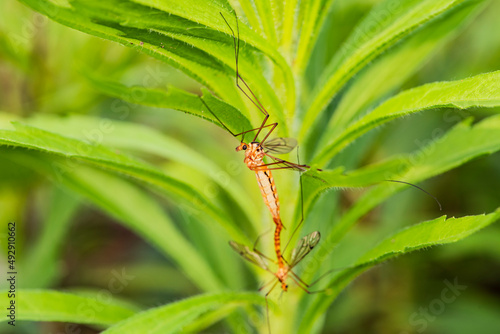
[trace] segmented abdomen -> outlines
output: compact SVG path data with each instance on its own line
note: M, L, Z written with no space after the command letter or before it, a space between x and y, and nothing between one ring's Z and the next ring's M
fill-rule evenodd
M262 196L266 205L269 209L274 219L279 219L279 202L278 195L272 174L270 170L255 170L256 176Z

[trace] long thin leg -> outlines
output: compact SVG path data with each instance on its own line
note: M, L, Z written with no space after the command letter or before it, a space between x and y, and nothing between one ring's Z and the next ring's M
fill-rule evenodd
M253 249L253 251L262 257L274 263L276 263L276 260L274 260L261 252L261 251L257 249Z
M296 273L291 270L289 270L288 273L289 273L294 277L302 284L306 287L308 288L312 285L308 284L301 279Z
M313 291L308 290L306 287L302 286L296 278L299 278L296 276L290 276L290 277L297 285L298 286L307 293L310 294L322 293L327 291L330 289L326 289Z
M267 293L265 297L266 307L266 320L268 328L268 333L271 334L271 327L269 313L269 306L268 299L268 295Z
M266 234L270 232L270 229L258 236L255 242L253 247L253 251L258 254L262 257L274 263L276 263L276 260L273 259L264 254L259 250L257 249L257 245L259 242L261 237Z
M252 101L257 108L267 116L268 116L268 112L267 111L263 106L251 89L244 79L243 79L239 73L237 75L237 87ZM238 78L244 83L245 87L249 90L251 94L255 99L257 101L258 105L254 102L252 98L247 94L241 86L239 86L238 79Z
M306 165L301 165L289 162L274 156L267 153L266 154L265 152L266 156L270 157L270 158L278 161L279 162L285 162L290 163L294 165L301 166L308 166Z
M299 165L283 160L275 162L266 164L264 164L250 169L253 170L259 170L259 167L266 167L283 163L287 164L291 164L290 165L273 168L266 168L270 170L281 169L293 169L302 171L302 169L310 168L310 166L306 165Z
M226 19L220 11L220 14L229 28L232 34L233 38L233 42L235 49L236 81L236 85L251 102L265 115L264 119L260 127L255 136L253 141L257 141L256 140L262 129L265 125L269 117L269 114L252 90L246 82L239 73L239 63L238 65L239 57L240 40L239 31L239 24L238 19L235 12L236 25L237 27L237 39L234 32ZM239 80L241 80L246 88L250 92L250 96L239 83ZM267 138L274 128L266 135L266 136L262 142L264 142Z
M254 244L253 248L253 252L257 253L257 254L271 262L276 263L276 260L274 260L263 253L259 250L257 248L257 244L259 240L262 235L258 237ZM270 232L268 231L263 234Z
M266 141L270 134L274 131L278 124L277 122L271 124L273 125L272 127L268 132L264 138L260 141L260 147ZM258 136L260 132L260 129L256 134L253 141L256 141ZM265 118L263 123L261 124L264 125L267 120L267 119L269 116L268 114ZM265 127L261 127L261 129L263 128Z
M288 272L292 275L289 277L294 277L302 283L305 287L309 288L314 286L315 285L324 278L333 273L339 271L349 269L353 269L358 267L362 267L364 265L360 264L362 265L355 265L337 268L332 269L327 271L321 275L315 280L312 282L308 284L303 281L297 274L290 269ZM314 293L327 291L330 289L326 288L328 289L319 290L314 292Z
M307 293L310 294L311 294L311 290L310 292L305 286L301 285L300 280L299 282L296 278L298 277L293 276L289 276L296 284L298 286Z
M267 167L279 164L285 164L288 166L282 166L274 168L265 168L269 170L286 169L292 169L297 170L301 172L310 167L309 165L301 165L297 164L281 159L277 158L266 153L266 155L275 160L274 162L270 163L263 164L255 167L250 168L251 170L256 171L260 170L262 166L263 167Z
M304 209L303 205L304 203L303 192L302 173L299 178L300 184L300 188L301 208L301 219L300 221L292 233L283 251L284 254L290 242L293 238L294 234L298 231L299 228L302 224L304 220ZM297 160L300 164L299 152L297 147Z
M271 292L276 286L279 282L279 280L276 280L275 284L271 287L271 289L267 292L265 296L266 306L266 315L268 327L269 334L271 334L271 327L270 323L269 310L268 297Z
M287 166L281 166L283 167L278 167L262 169L262 171L271 170L282 170L289 169L296 170L296 168L295 167ZM249 168L254 171L258 171L261 169L257 168ZM260 165L263 166L268 166L266 165Z
M255 252L257 245L262 237L266 234L270 232L273 229L269 229L263 233L259 235L254 243L254 244L253 248Z
M274 123L266 125L263 127L256 128L241 132L242 133L233 133L225 124L210 108L204 100L200 97L199 98L203 104L204 104L207 109L217 120L229 133L235 137L242 135L249 132L260 130L263 128L272 126L276 127L278 123ZM274 129L273 127L272 131Z
M265 125L268 117L267 115L260 127L244 131L240 133L233 133L220 119L210 108L204 100L200 97L199 96L200 99L207 109L217 120L225 129L235 137L237 137L253 131L257 131L256 136L255 136L253 141L256 141L258 135L262 129L268 127L272 127L268 132L264 138L260 143L262 145L264 142L277 126L279 124L276 122L271 124ZM242 140L243 142L243 137Z
M274 131L274 130L278 124L279 123L273 123L271 124L270 124L253 129L245 131L241 133L234 135L235 137L249 132L258 130L259 132L264 128L269 127L273 126L272 127L267 134L265 140L271 132ZM257 140L256 139L256 137L255 137L253 141ZM262 140L261 145L263 142Z
M268 170L280 170L289 169L296 170L295 167L283 166L284 167L268 168L266 169ZM252 170L254 170L253 168Z
M257 290L260 291L261 291L267 286L274 282L275 283L271 289L273 289L275 285L276 285L278 281L276 281L276 277L272 277L274 278L272 279L263 285ZM273 274L274 276L274 273Z
M303 207L303 201L302 192L301 195L301 219L298 224L293 231L288 240L283 250L283 255L289 245L291 240L292 240L294 235L302 224L304 220Z
M241 76L239 73L239 53L240 45L239 28L239 24L238 19L235 12L235 18L237 29L237 39L234 32L234 31L222 13L220 11L220 14L230 30L232 34L235 51L236 73L236 84L239 89L247 96L261 112L268 116L268 113L262 105L258 99L249 86ZM245 86L250 92L254 99L251 98L239 84L239 80L241 80Z

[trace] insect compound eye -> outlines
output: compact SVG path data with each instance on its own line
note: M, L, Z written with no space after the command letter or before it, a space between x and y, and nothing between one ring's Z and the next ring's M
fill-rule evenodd
M247 145L243 145L242 149L245 150L247 149Z

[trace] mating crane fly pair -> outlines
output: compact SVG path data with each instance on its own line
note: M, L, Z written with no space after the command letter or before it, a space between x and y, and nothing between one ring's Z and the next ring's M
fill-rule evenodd
M238 65L239 51L239 29L238 20L236 16L237 37L225 17L220 13L222 17L232 34L235 52L236 72L236 85L251 102L265 115L260 127L252 129L239 133L233 133L208 106L204 100L200 98L207 109L227 131L235 137L242 136L240 145L236 146L236 151L245 151L244 162L250 170L255 172L257 180L264 202L270 211L275 224L274 245L278 269L275 273L269 269L266 259L271 260L259 251L230 240L230 246L244 258L248 261L275 275L275 279L264 286L275 282L266 294L266 298L279 282L283 291L287 291L288 286L286 282L289 276L300 287L307 292L309 285L304 282L292 270L318 243L320 239L320 233L316 231L300 239L297 245L293 250L289 261L284 260L282 252L280 234L283 228L283 224L280 217L280 205L277 191L272 174L272 170L290 169L302 172L307 170L310 166L297 164L278 158L271 154L283 154L292 151L297 145L296 140L291 138L281 138L267 139L276 128L278 123L267 124L269 114L248 85L239 73ZM251 132L256 132L253 139L250 143L244 142L244 136ZM270 129L261 141L256 141L259 135L264 128ZM264 156L269 158L274 162L264 163ZM239 85L243 82L243 87Z
M255 248L252 250L247 246L230 240L230 246L245 259L267 271L274 276L273 280L264 285L261 289L274 282L266 295L266 308L268 328L270 333L269 311L267 299L272 290L280 283L282 291L287 291L288 287L286 282L289 277L302 289L309 294L330 290L308 291L309 287L313 285L332 271L326 273L311 284L305 283L292 269L310 253L320 240L320 234L317 230L301 238L292 252L289 261L284 260L282 252L280 234L283 228L283 224L280 217L280 206L277 191L271 170L290 169L302 172L307 170L310 166L293 163L276 157L270 154L280 154L289 153L297 146L297 142L291 138L283 138L267 139L276 128L278 123L267 124L269 114L248 85L239 73L238 63L240 42L238 18L235 13L237 36L222 13L219 13L232 33L235 56L236 86L255 106L258 110L264 114L264 118L260 127L244 131L240 133L234 133L223 123L200 96L200 99L207 109L224 128L235 137L242 136L240 144L236 147L236 151L245 151L244 162L250 170L255 172L261 193L265 203L272 215L275 224L274 245L276 256L275 262L269 258ZM441 209L441 205L437 198L421 188L411 183L395 180L386 180L384 181L400 183L412 186L422 191L433 198ZM253 140L249 143L245 142L244 135L256 131ZM268 260L276 263L278 267L276 273L268 267ZM270 129L261 141L256 140L264 128ZM304 218L302 212L302 218L292 235L297 231ZM266 156L274 162L268 163L264 162ZM239 85L243 82L243 87Z

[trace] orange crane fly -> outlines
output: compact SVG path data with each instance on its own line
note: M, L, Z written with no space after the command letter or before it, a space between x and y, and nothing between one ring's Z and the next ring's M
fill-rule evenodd
M269 333L271 333L271 326L269 318L269 312L268 297L279 282L280 282L282 291L288 291L288 285L286 282L288 278L292 279L299 287L309 294L313 294L323 292L328 290L309 291L309 288L318 281L316 281L311 284L305 283L292 269L303 260L313 249L320 242L320 233L317 230L301 238L291 253L290 261L278 266L278 270L274 272L270 269L266 260L268 258L260 252L254 249L253 252L248 246L232 241L229 242L230 246L246 260L256 265L272 274L275 278L266 284L258 290L261 290L271 283L276 280L272 286L265 295L267 324Z
M272 149L269 147L274 147L276 152L278 148L282 151L278 153L283 153L294 148L296 144L293 139L286 138L277 138L268 141L266 145L261 142L252 142L248 144L242 142L236 149L236 151L245 150L245 155L244 162L250 170L254 170L257 180L264 202L270 211L276 226L274 234L274 245L279 267L284 270L284 266L281 250L280 233L283 228L283 224L280 217L280 206L278 193L271 170L278 169L294 168L305 171L308 166L304 165L299 165L288 162L269 155L265 152ZM275 162L267 164L262 160L266 156L271 157ZM288 166L283 166L283 163L288 163ZM282 166L277 166L279 164Z
M292 251L289 262L284 259L281 249L281 239L280 234L283 228L283 224L280 217L280 204L277 190L271 170L290 169L302 172L307 170L310 166L293 163L276 157L270 154L283 154L292 151L297 145L296 140L291 138L281 138L267 139L279 123L266 124L269 118L269 114L240 74L238 68L239 44L239 29L238 20L236 16L236 22L238 38L237 39L233 30L224 16L220 13L232 34L235 51L236 73L236 85L251 102L265 115L260 127L239 133L233 133L210 109L206 102L201 97L200 99L207 109L227 131L235 137L242 136L240 144L236 147L236 151L245 151L244 162L250 170L254 171L264 202L270 211L275 224L274 245L276 256L276 261L269 258L256 249L251 250L248 246L233 241L229 242L230 246L244 258L250 262L269 272L274 276L273 280L264 285L260 290L274 282L265 295L268 327L271 333L269 318L268 296L279 283L283 292L288 290L287 279L291 279L302 289L309 294L322 291L308 291L310 285L304 282L293 270L313 249L320 242L320 234L317 230L301 238ZM255 136L251 142L244 142L244 134L256 131ZM256 141L263 128L269 128L268 132L261 141ZM276 263L278 268L275 272L268 267L268 260ZM268 164L264 161L265 156L273 161ZM302 224L303 218L297 227ZM239 83L243 83L243 88ZM292 234L296 232L296 228Z
M230 246L244 258L248 261L271 273L277 280L266 294L266 298L279 282L283 291L287 291L289 285L285 282L289 276L300 288L309 293L313 293L307 289L310 285L305 283L292 269L306 257L320 241L320 234L317 230L301 238L291 253L290 261L282 266L279 266L277 271L273 272L269 267L267 263L266 258L263 254L256 250L252 250L247 246L230 240Z

